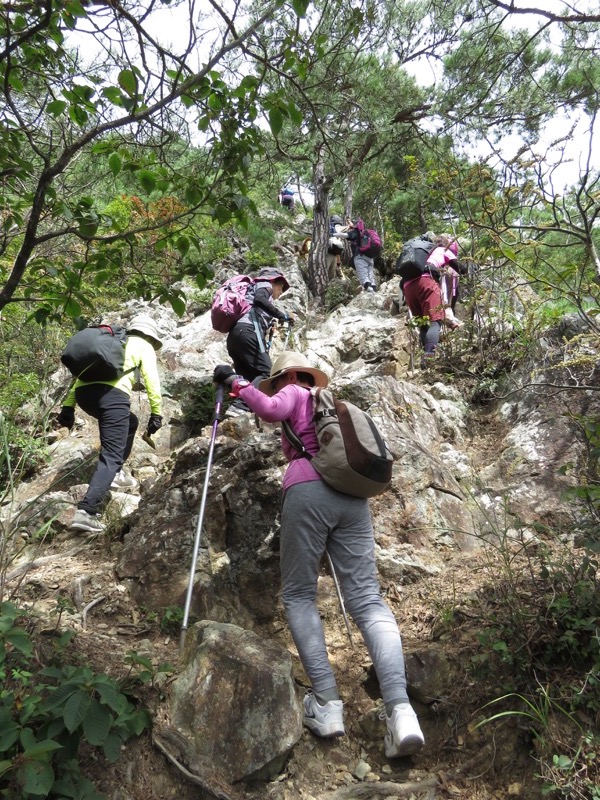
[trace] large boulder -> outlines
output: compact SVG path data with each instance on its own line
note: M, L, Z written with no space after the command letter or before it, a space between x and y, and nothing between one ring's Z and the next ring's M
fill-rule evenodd
M302 707L297 695L292 675L292 659L288 652L274 643L260 639L253 633L233 625L205 622L193 626L187 633L183 657L184 667L172 687L170 710L171 725L193 748L197 763L207 763L219 774L226 776L231 783L251 778L273 779L278 774L290 751L302 734Z

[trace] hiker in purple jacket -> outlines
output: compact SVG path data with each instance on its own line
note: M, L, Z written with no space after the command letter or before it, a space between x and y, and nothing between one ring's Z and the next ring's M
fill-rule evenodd
M376 292L376 283L374 269L374 258L367 256L359 251L361 239L361 232L355 223L351 219L347 219L347 226L340 231L336 233L336 237L347 239L350 243L352 249L353 263L360 284L364 291L371 293Z
M328 658L323 628L316 600L320 563L327 549L340 583L346 608L359 628L374 664L383 697L387 727L384 750L389 758L409 755L421 749L424 739L415 713L408 699L401 637L394 615L381 596L375 561L373 529L367 500L336 491L323 480L308 458L302 457L282 433L282 450L289 462L283 479L280 563L283 601L290 629L305 671L312 684L312 691L304 697L304 724L319 737L344 736L343 703L339 696L335 676ZM277 358L267 379L262 380L257 388L239 376L228 365L219 365L214 369L213 381L227 385L232 393L241 397L260 418L268 422L288 421L308 452L314 456L319 449L313 415L311 387L327 387L328 375L311 365L302 354L286 351Z
M272 363L266 348L267 331L273 319L293 323L293 317L274 306L271 300L277 300L281 294L289 289L289 283L283 274L276 268L267 267L260 271L253 289L251 309L236 322L227 336L227 350L237 373L251 382L269 375ZM250 409L239 396L227 409L226 416L232 417L249 413Z

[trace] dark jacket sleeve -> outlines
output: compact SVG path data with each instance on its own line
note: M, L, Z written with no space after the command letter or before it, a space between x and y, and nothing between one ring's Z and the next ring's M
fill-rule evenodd
M287 320L287 314L276 308L271 302L271 294L268 288L258 287L255 292L253 301L253 305L264 311L269 315L283 321Z

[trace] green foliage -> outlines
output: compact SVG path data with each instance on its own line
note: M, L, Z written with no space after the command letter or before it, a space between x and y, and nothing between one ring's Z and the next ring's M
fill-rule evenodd
M179 606L168 606L165 610L160 623L161 630L172 634L178 632L181 628L183 621L183 609Z
M130 665L130 672L123 682L124 686L133 686L137 683L144 685L154 685L160 676L172 674L175 670L174 666L168 663L162 663L155 667L151 659L133 650L127 653L125 659L125 663Z
M248 270L253 271L258 270L263 267L273 265L277 260L277 255L272 248L275 240L275 231L273 225L269 225L265 224L264 220L258 217L252 217L248 219L247 226L244 230L237 229L237 233L247 245L249 249L244 252L244 258L248 265Z
M195 429L199 429L211 423L214 414L216 398L215 395L215 385L208 381L207 383L194 389L194 391L180 398L180 401L184 414L185 421Z
M6 417L0 411L0 484L7 486L30 477L44 464L48 462L49 458L46 442L35 429L25 428Z
M2 681L0 692L0 777L3 797L9 800L25 800L37 798L79 798L87 800L100 800L100 796L91 782L82 773L77 759L81 742L98 749L110 763L119 759L122 744L133 736L138 736L151 724L148 714L132 705L116 681L104 674L96 674L87 667L77 667L64 664L65 651L72 634L66 634L54 640L55 656L47 667L38 663L32 638L26 629L18 624L22 618L27 624L27 617L13 603L0 603L0 674Z

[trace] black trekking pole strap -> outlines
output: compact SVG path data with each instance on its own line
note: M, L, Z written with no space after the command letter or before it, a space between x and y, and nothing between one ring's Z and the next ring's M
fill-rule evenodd
M180 654L182 653L186 635L192 598L197 561L201 538L201 534L206 504L214 447L218 425L221 416L224 394L224 384L218 384L216 389L215 412L214 410L212 429L206 468L206 474L197 524L191 564L180 639Z

